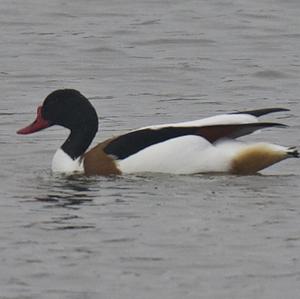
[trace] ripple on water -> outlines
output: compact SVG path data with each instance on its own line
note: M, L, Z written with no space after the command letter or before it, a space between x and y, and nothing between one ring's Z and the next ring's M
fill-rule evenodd
M291 76L281 71L269 70L262 70L264 71L259 71L254 73L253 76L260 78L275 79L285 79L290 77Z

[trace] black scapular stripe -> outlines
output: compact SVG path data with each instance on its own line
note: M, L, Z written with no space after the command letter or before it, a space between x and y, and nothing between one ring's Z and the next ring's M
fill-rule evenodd
M104 152L109 155L113 155L119 159L124 159L128 157L149 146L174 138L186 135L197 135L196 131L199 127L167 127L159 129L144 129L127 133L118 137L114 139L104 148Z
M148 128L135 131L122 135L112 140L104 149L105 153L113 156L117 159L124 159L152 145L166 141L170 139L188 135L195 135L200 136L212 143L223 138L237 138L251 133L257 130L268 127L284 127L286 126L278 123L252 123L248 124L218 125L199 127L166 127L158 129L154 129Z

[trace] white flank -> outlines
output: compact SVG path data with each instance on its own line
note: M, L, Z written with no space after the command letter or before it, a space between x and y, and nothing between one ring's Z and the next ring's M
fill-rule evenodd
M69 174L77 172L83 172L83 164L80 160L80 157L75 160L74 160L68 155L60 148L56 151L56 152L53 158L52 163L52 170L53 172L64 173Z
M124 173L147 172L155 172L181 174L189 174L205 172L225 172L229 170L229 163L231 159L226 152L221 151L202 137L189 135L168 140L164 142L150 146L131 156L123 160L118 160L118 168Z

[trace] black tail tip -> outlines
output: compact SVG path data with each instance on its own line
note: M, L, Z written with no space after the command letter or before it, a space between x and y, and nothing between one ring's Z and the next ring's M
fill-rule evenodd
M296 147L289 147L288 150L288 155L291 157L299 158L299 152Z

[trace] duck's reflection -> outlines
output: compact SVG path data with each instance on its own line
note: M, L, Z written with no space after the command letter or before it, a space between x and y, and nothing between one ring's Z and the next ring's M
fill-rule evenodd
M39 191L44 190L43 195L40 194L35 197L35 200L42 202L49 203L48 207L59 207L79 208L80 205L88 203L92 203L95 197L95 179L83 177L83 176L55 176L49 176L47 181L45 178L41 178L38 187ZM45 190L47 190L45 195Z
M85 209L82 210L83 205L88 207L92 206L99 190L99 183L96 179L79 176L60 176L39 174L36 180L37 186L34 198L34 201L42 204L38 206L36 204L39 214L39 220L33 219L33 222L28 225L31 226L37 226L44 230L61 230L92 229L96 227L94 222L90 219L85 217Z

